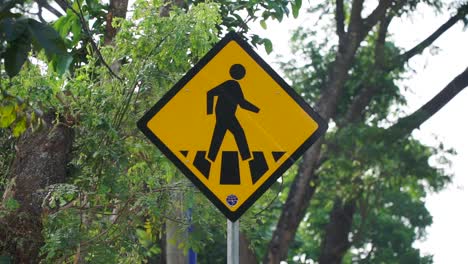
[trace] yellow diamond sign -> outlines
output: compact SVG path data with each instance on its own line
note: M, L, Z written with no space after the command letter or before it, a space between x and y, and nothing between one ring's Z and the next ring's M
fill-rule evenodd
M246 42L235 33L231 32L218 43L152 108L139 120L138 126L151 141L204 193L224 215L232 221L237 220L326 130L328 126L319 115L268 65L254 51Z

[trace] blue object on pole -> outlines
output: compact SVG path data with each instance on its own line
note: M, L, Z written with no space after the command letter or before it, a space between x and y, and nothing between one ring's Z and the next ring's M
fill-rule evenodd
M188 264L196 264L197 262L197 253L190 248L188 252ZM191 224L192 220L192 208L189 208L187 211L187 217L190 224L188 228L188 230L189 236L192 231L193 233L193 225Z
M188 256L189 260L189 264L196 264L197 262L197 253L195 252L191 249L189 249Z

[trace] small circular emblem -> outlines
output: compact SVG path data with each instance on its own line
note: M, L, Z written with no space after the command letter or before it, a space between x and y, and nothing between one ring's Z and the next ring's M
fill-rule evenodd
M228 205L232 207L236 205L238 201L238 197L236 195L232 194L230 195L228 195L226 199L226 201L228 204Z

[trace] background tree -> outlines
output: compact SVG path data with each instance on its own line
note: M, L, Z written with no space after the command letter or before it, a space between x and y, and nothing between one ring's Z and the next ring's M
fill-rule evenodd
M297 34L296 38L308 39L303 49L308 59L312 59L310 66L305 68L299 76L296 74L290 79L297 80L300 89L306 90L305 94L317 101L316 108L327 120L333 121L337 126L331 134L314 146L306 153L293 183L265 257L265 262L276 263L287 257L287 253L301 221L306 215L311 201L324 182L328 182L326 172L327 165L334 164L335 169L344 165L346 177L338 171L333 171L333 188L337 188L337 178L345 180L345 189L351 187L352 195L348 191L334 199L336 205L330 208L330 220L323 238L319 260L324 263L340 263L354 241L348 241L354 225L355 214L366 212L360 207L368 208L367 202L360 206L361 199L366 196L360 188L373 170L378 172L370 175L382 182L386 179L379 174L387 165L380 160L378 168L373 168L368 159L364 164L360 159L371 154L377 159L381 159L380 154L393 146L403 147L402 143L409 139L410 132L419 126L468 85L466 70L454 78L439 94L413 114L400 119L394 124L386 120L388 106L401 98L393 82L398 79L398 73L409 59L421 52L458 21L466 19L467 3L459 5L454 15L422 42L406 52L395 50L386 38L389 25L394 17L413 12L417 8L418 2L380 1L377 7L364 18L361 14L364 6L362 1L355 1L348 6L338 0L335 4L327 2L315 10L325 11L323 17L332 17L335 36L328 41L335 44L330 47L326 43L310 43L310 39L318 33ZM346 135L352 144L339 145L334 143L338 134ZM342 158L336 159L333 153L342 153ZM440 7L440 3L430 3L435 8ZM364 137L357 141L356 132ZM441 185L433 183L428 185L434 188ZM323 48L331 50L331 54L323 51ZM398 160L398 156L393 156L390 160ZM375 151L378 146L382 147L382 151ZM440 174L439 180L446 179ZM388 128L382 130L383 123ZM369 137L370 130L374 136ZM373 146L367 146L373 141Z

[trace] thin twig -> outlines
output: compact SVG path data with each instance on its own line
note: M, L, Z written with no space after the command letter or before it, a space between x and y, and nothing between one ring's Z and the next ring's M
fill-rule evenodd
M121 82L125 81L115 73L108 64L103 57L97 45L94 41L92 37L92 35L88 25L84 17L84 14L81 6L80 1L77 1L78 5L79 12L77 12L67 1L68 8L79 17L83 28L85 32L88 36L90 42L93 48L102 64L106 67L110 74Z
M139 85L140 74L137 74L134 80L128 95L127 94L127 99L123 106L122 106L121 110L117 111L114 124L116 130L119 128L124 118L126 112L131 102L131 100L136 89ZM143 68L146 64L149 58L153 55L154 51L160 47L165 41L167 39L168 35L166 35L153 47L143 61L143 65L141 70L139 71L143 73ZM142 89L137 89L140 90Z
M254 215L254 218L256 218L260 215L266 210L270 208L275 201L276 201L283 189L284 179L282 174L281 178L281 182L279 191L276 193L275 197L271 200L267 206L266 206L260 211Z

